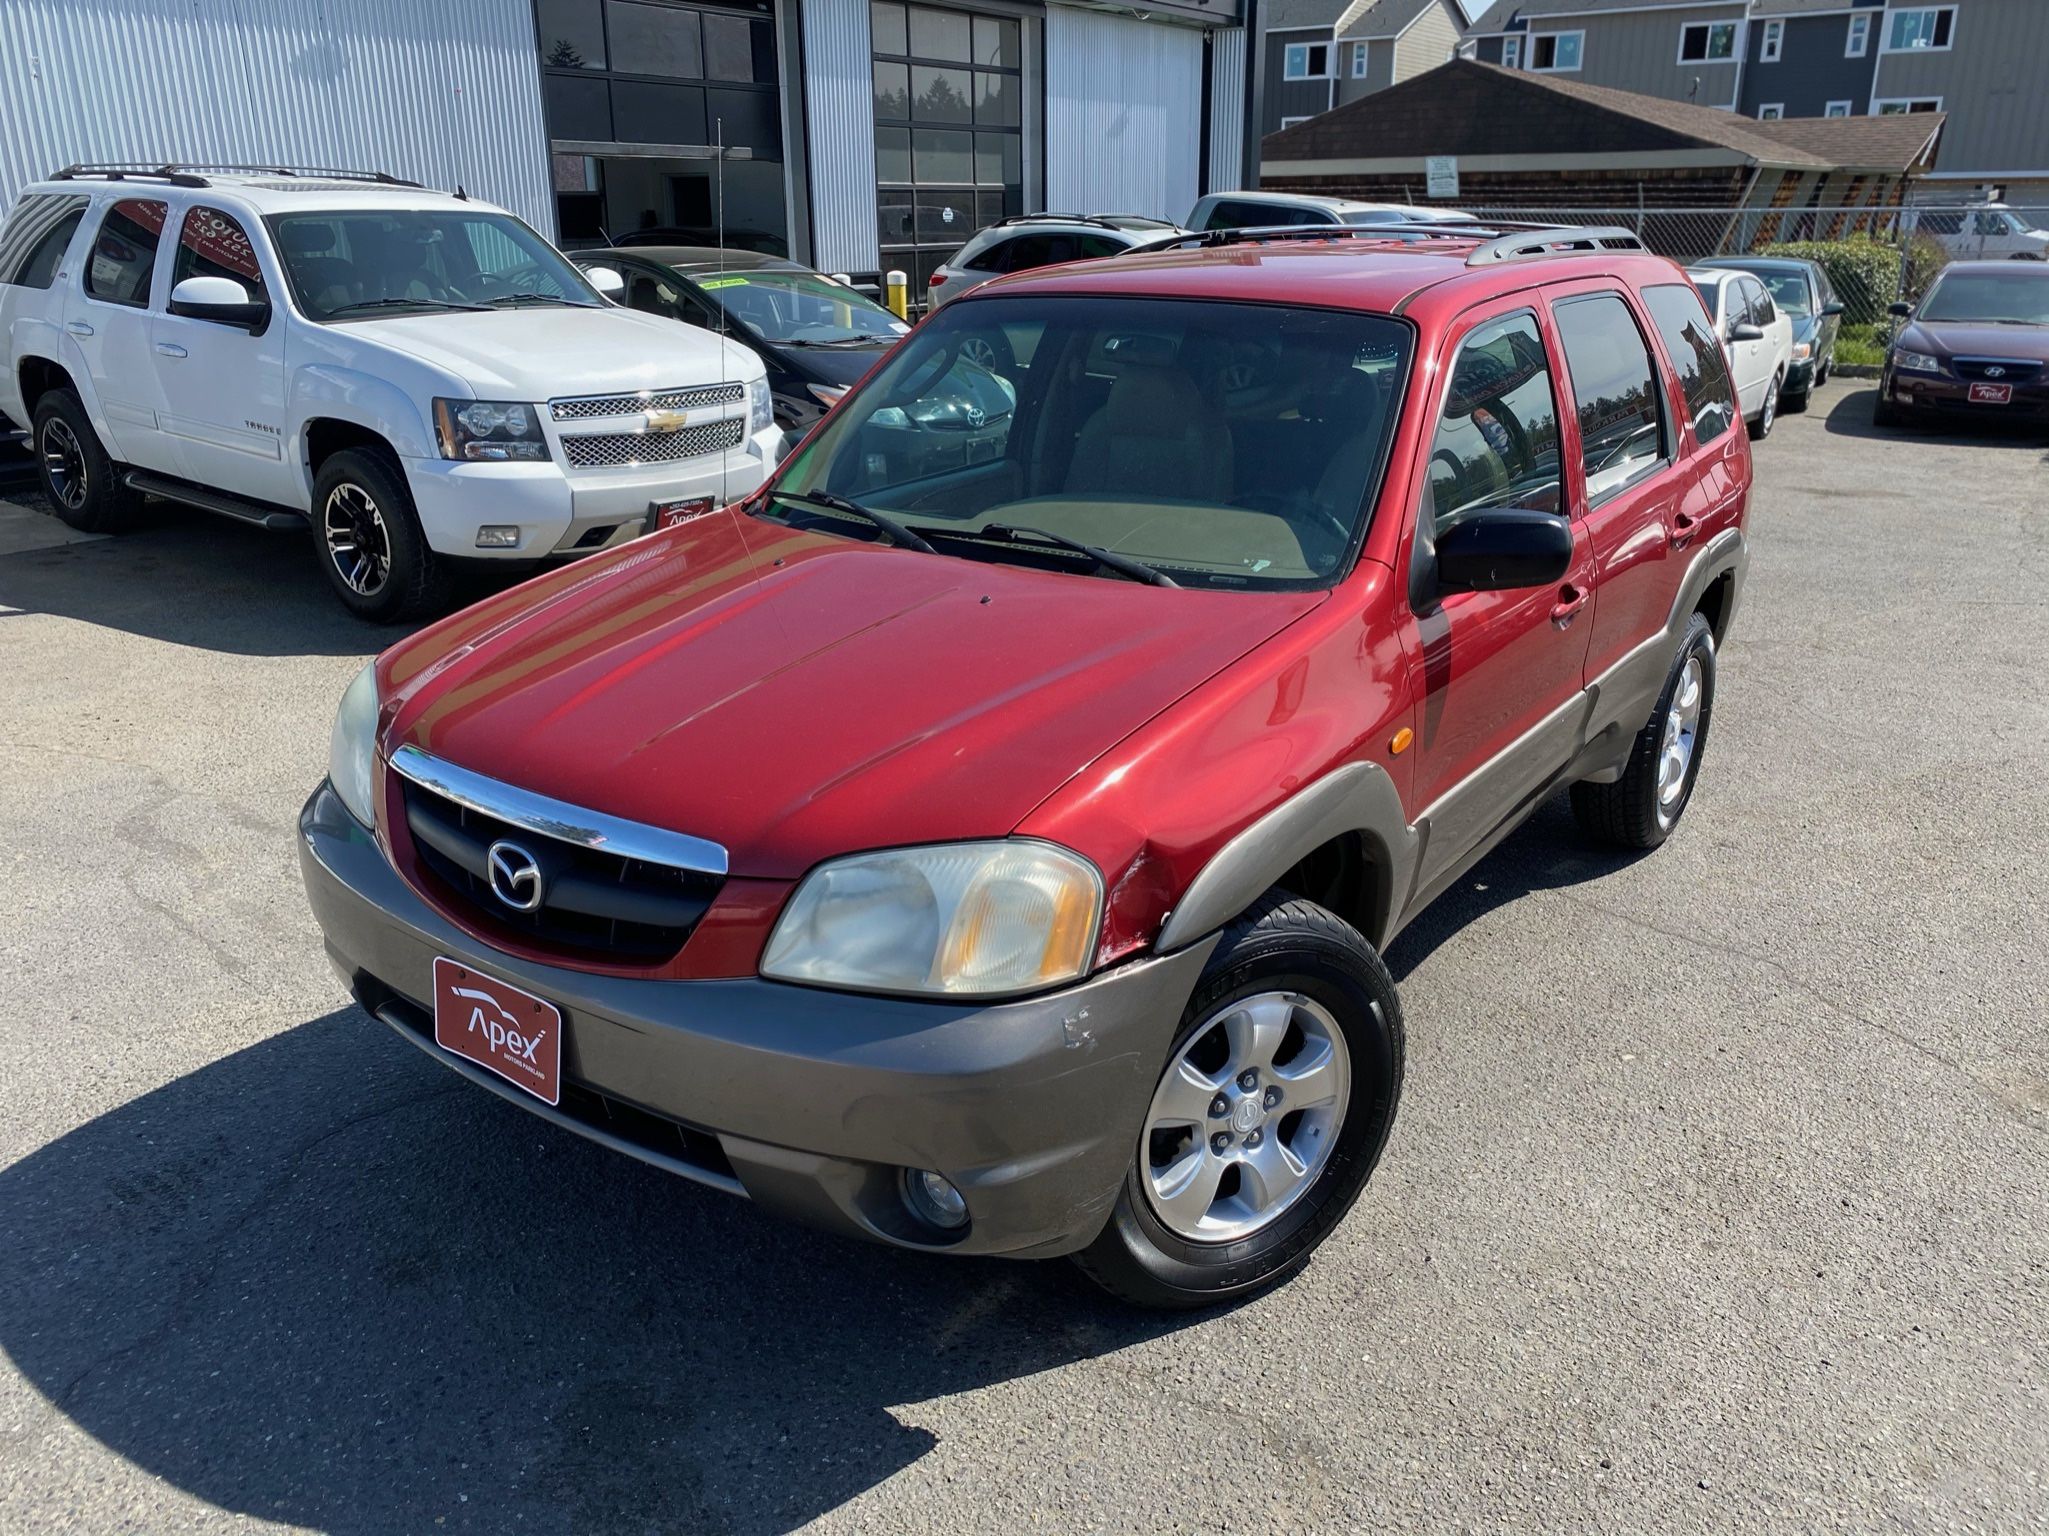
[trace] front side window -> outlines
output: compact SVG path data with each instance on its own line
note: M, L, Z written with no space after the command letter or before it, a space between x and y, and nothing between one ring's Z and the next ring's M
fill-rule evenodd
M1430 452L1425 511L1438 536L1472 513L1493 508L1517 507L1557 513L1564 509L1557 407L1548 360L1534 315L1523 312L1483 324L1460 347Z
M1725 356L1710 315L1712 299L1704 309L1699 294L1684 284L1646 286L1642 295L1676 369L1697 440L1704 445L1721 436L1734 423L1737 413Z
M252 302L268 302L269 295L248 234L239 221L224 211L197 205L188 211L183 224L172 274L172 288L188 278L203 276L222 277L241 283Z
M1608 293L1561 300L1553 312L1574 391L1588 504L1596 507L1658 470L1669 458L1662 427L1661 392L1653 356L1626 302L1618 294Z
M1890 12L1884 51L1933 51L1950 48L1955 12L1954 5L1895 11Z
M1574 72L1580 69L1584 35L1582 31L1564 33L1538 34L1531 38L1531 70L1539 72Z
M534 307L593 307L601 301L578 269L525 224L509 215L436 208L295 213L269 219L289 283L303 312L313 321L352 320L391 314Z
M1286 46L1284 52L1284 77L1290 81L1326 78L1329 72L1328 65L1329 44L1323 43L1294 43Z
M1733 22L1690 23L1683 27L1679 59L1680 63L1728 61L1734 58L1737 24Z
M85 293L99 300L134 307L147 307L161 234L168 217L168 205L155 200L127 199L111 204L96 233L85 276Z
M1777 318L1774 306L1762 283L1752 277L1743 279L1749 322L1762 328L1769 327Z
M33 289L49 289L90 204L86 197L65 195L41 195L24 198L0 233L0 282Z
M1146 563L1182 586L1234 589L1322 588L1344 572L1377 496L1413 347L1411 328L1389 317L1329 310L1200 301L1044 297L971 300L943 308L898 345L871 380L834 410L789 466L761 515L846 537L875 539L875 527L804 497L844 498L895 519L951 557L1017 562L1082 575L1097 573L1093 560L1056 546L1063 538Z

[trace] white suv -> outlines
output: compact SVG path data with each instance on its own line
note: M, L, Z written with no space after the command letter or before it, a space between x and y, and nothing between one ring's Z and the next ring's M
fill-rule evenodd
M740 344L616 306L546 240L504 209L374 173L166 168L74 167L26 189L0 235L0 413L26 425L54 507L65 522L90 531L117 531L146 492L282 530L311 527L320 563L342 601L362 618L387 622L441 604L454 561L527 562L585 554L640 534L664 507L734 500L763 482L781 448L762 360Z
M1362 226L1409 223L1472 223L1475 216L1458 210L1439 207L1361 201L1296 193L1240 190L1212 193L1199 199L1185 223L1190 230L1201 232L1225 229L1300 226L1343 225Z

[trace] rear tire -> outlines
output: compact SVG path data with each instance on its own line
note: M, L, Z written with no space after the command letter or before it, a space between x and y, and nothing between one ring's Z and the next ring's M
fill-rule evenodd
M58 518L79 531L101 534L116 534L132 527L140 514L141 497L123 483L121 468L107 455L78 396L69 389L52 389L43 395L34 410L30 435L44 489Z
M1714 700L1716 662L1714 635L1705 616L1694 613L1650 719L1639 732L1621 777L1613 783L1577 782L1570 787L1571 806L1583 832L1598 842L1645 851L1659 846L1676 827L1689 802L1704 758Z
M335 453L324 462L316 479L311 519L316 557L338 598L355 616L373 623L390 623L426 615L445 605L450 585L447 567L428 547L400 466L388 454L372 449L349 449Z
M1276 889L1227 929L1187 1004L1105 1231L1074 1260L1100 1286L1134 1306L1187 1310L1247 1296L1297 1273L1352 1206L1376 1165L1392 1125L1405 1067L1400 999L1385 965L1361 934L1326 909Z

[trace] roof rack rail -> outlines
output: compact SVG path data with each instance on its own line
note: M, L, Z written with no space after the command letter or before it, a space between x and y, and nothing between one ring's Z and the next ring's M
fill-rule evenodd
M993 222L985 228L999 228L1038 222L1050 222L1084 224L1109 229L1119 229L1108 218L1100 216L1054 212L1049 211L1008 216Z
M337 180L360 180L384 186L420 189L422 184L380 171L325 167L199 162L176 162L153 165L145 162L74 163L55 173L51 180L105 179L110 180L153 180L186 187L209 187L205 173L228 174L258 174L293 178L306 177Z
M1133 247L1129 254L1167 251L1183 247L1210 248L1243 243L1261 243L1300 240L1315 241L1423 237L1427 235L1461 235L1470 239L1475 226L1463 224L1391 225L1302 225L1258 226L1169 234Z
M1347 240L1392 240L1408 244L1433 240L1481 242L1464 257L1469 267L1548 255L1609 250L1648 250L1637 233L1620 226L1576 227L1533 222L1488 220L1484 221L1407 221L1354 225L1294 225L1213 230L1164 237L1135 246L1128 254L1158 253L1186 247L1201 249L1244 243Z
M1640 252L1648 250L1639 234L1623 226L1606 225L1602 226L1539 226L1490 239L1467 255L1466 265L1475 266L1548 256L1619 250Z

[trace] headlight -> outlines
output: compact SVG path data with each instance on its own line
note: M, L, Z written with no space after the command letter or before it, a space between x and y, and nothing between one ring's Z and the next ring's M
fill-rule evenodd
M1792 361L1805 361L1809 359L1812 353L1811 343L1801 342L1795 344L1792 349Z
M1094 948L1103 896L1101 878L1093 866L1072 852L1043 842L1000 840L857 854L822 865L805 878L778 922L765 951L760 972L770 978L867 991L945 995L1010 994L1036 990L1076 979L1086 972Z
M374 824L374 752L379 703L373 663L363 666L344 693L331 732L328 777L336 792L351 814L368 827Z
M1892 355L1894 365L1897 369L1913 371L1940 372L1943 365L1937 357L1928 354L1902 349L1895 349Z
M534 408L524 403L471 401L437 398L433 402L437 436L442 457L453 460L476 461L540 461L551 457Z
M773 424L772 398L770 388L766 378L750 380L747 386L747 396L749 408L747 435L751 437L770 428Z

